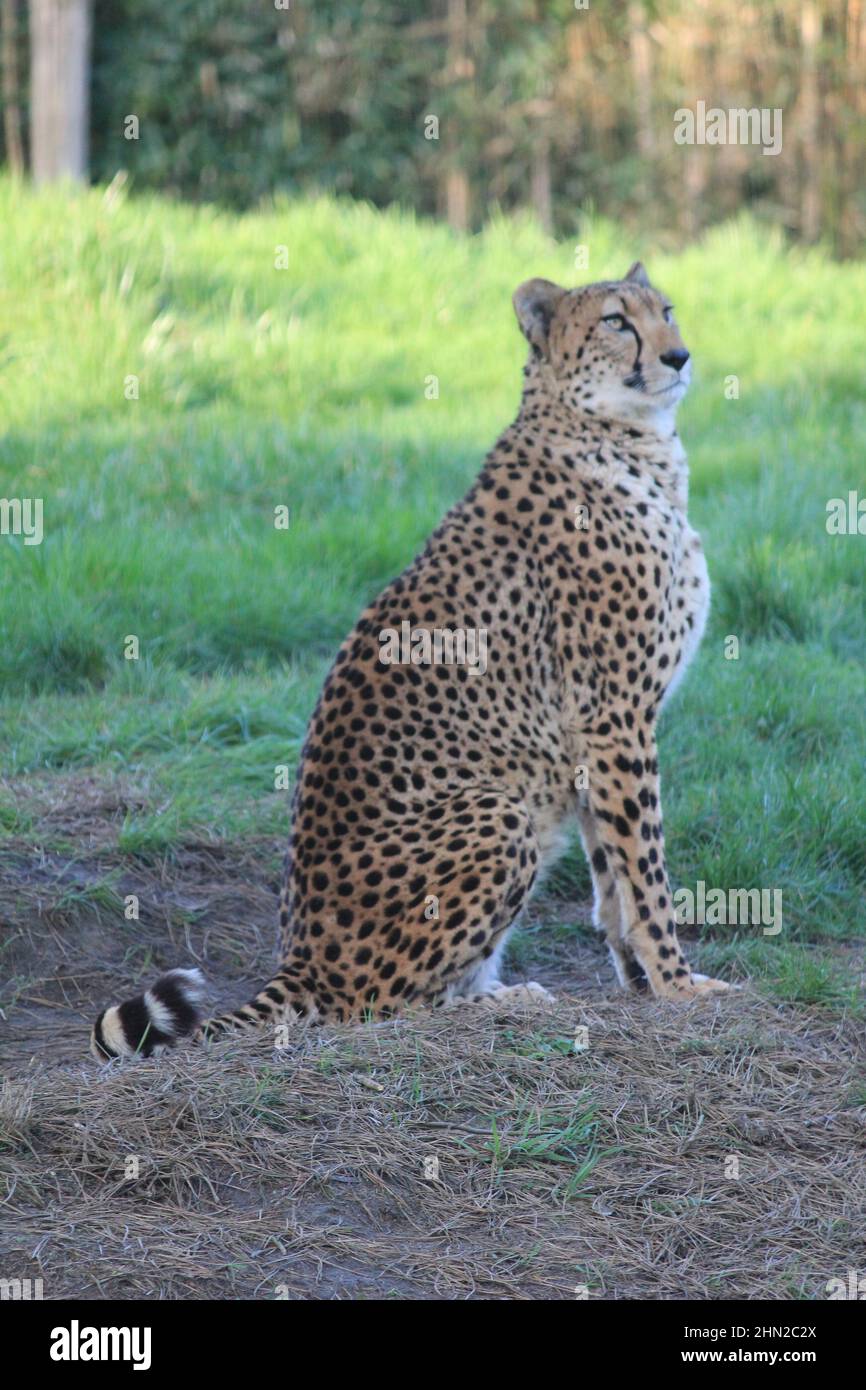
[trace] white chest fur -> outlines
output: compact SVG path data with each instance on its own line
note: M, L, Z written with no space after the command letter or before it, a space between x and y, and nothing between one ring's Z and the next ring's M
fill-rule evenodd
M671 614L677 621L681 619L683 626L682 641L678 661L664 696L665 701L682 679L699 646L706 624L710 602L710 581L700 536L684 521L682 536L682 545L672 597ZM679 607L679 598L683 599L683 607Z

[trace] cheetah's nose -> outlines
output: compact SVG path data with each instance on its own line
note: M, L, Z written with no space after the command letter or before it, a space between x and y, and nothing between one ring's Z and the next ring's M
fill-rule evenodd
M684 349L672 349L660 355L660 359L663 364L671 367L679 372L689 359L690 353Z

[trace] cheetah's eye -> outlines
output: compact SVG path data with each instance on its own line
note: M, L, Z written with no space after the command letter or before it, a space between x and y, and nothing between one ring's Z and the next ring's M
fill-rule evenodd
M623 331L625 327L625 320L622 314L615 313L608 315L602 317L602 322L608 325L612 328L618 331Z
M673 320L673 305L664 306L663 313L664 322L671 323Z

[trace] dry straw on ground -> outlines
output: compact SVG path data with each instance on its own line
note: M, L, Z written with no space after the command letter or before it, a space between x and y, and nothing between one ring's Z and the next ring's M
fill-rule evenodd
M87 888L113 871L108 826L118 809L94 793L74 866L11 840L3 852L3 915L7 937L6 1077L0 1105L0 1278L43 1278L44 1297L122 1297L551 1299L596 1298L825 1298L827 1281L866 1267L866 1101L861 1024L853 1018L772 1003L749 988L725 1001L680 1008L612 995L610 973L595 943L573 944L539 972L560 994L558 1005L450 1010L377 1025L294 1031L282 1050L265 1041L223 1044L162 1059L100 1068L84 1059L86 1025L98 1004L155 967L202 958L221 1000L239 997L270 959L272 899L265 865L275 862L276 844L231 851L190 845L172 865L133 873L151 906L139 924L119 925L112 902ZM589 1029L585 1051L573 1047L580 1026Z

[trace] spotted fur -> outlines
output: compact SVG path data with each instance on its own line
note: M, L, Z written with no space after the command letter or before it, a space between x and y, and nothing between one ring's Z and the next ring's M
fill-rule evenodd
M689 359L669 305L636 264L624 279L567 290L543 280L529 280L513 296L518 320L530 346L519 416L499 438L466 496L448 513L417 558L368 607L342 645L313 714L300 761L280 906L282 964L274 977L249 1005L200 1025L199 981L174 971L141 997L104 1012L93 1033L97 1056L147 1052L180 1039L269 1027L288 1018L346 1021L459 998L501 998L497 965L506 938L542 871L563 848L569 824L577 824L591 866L596 918L623 986L678 1000L727 988L690 970L677 940L663 836L655 728L659 711L698 647L710 599L701 541L687 520L687 465L673 417L689 381ZM406 622L414 629L487 632L487 670L456 664L385 664L381 634Z

